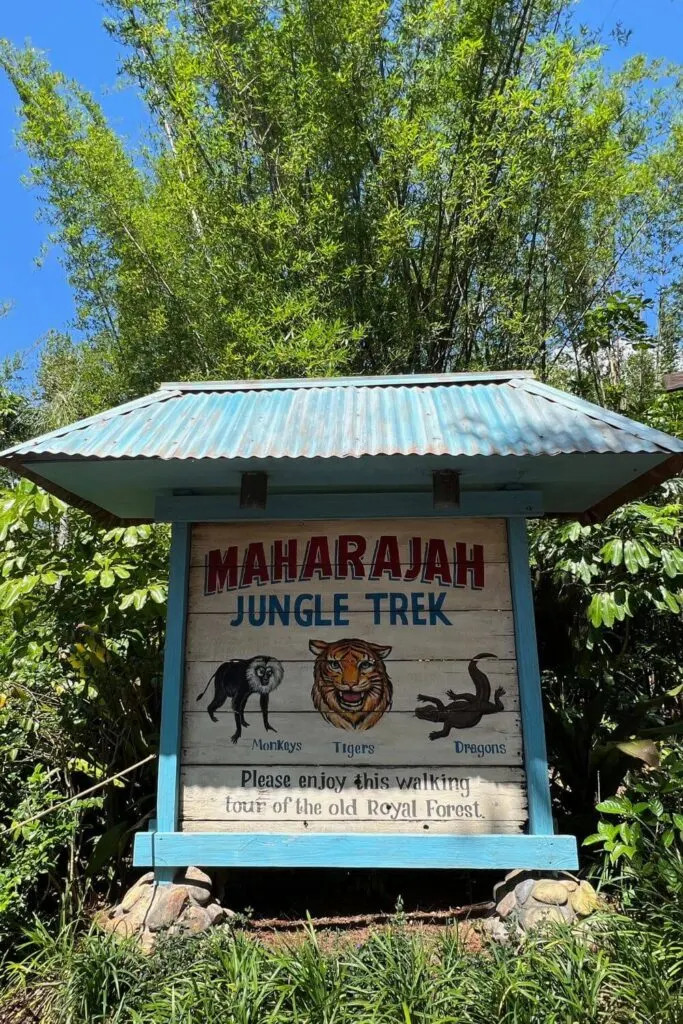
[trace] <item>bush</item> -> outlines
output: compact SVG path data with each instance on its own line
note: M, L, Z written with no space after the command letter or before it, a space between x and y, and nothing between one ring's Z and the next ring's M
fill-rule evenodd
M101 893L124 879L130 832L153 811L153 762L85 799L75 799L78 793L141 761L157 748L160 678L166 592L167 533L163 527L138 526L107 531L95 528L88 517L24 480L11 489L0 489L0 951L11 946L18 929L38 909L49 919L64 905L77 913L93 880ZM67 800L66 806L43 813Z
M302 945L269 950L248 935L221 931L196 940L167 939L150 958L129 945L91 932L78 939L73 929L65 929L55 941L41 928L31 936L32 953L17 966L6 968L11 1000L45 1004L45 990L51 993L45 1024L275 1024L492 1024L673 1024L683 1018L683 994L680 941L671 943L672 936L683 931L683 911L673 904L667 910L668 929L661 930L626 917L609 916L600 922L599 946L558 927L541 939L529 938L521 949L493 946L477 953L466 950L455 930L436 941L399 925L377 933L359 947L339 942L333 952L323 952L318 936L310 929Z
M598 822L598 831L586 839L585 845L599 845L604 853L603 878L620 882L622 899L629 903L637 902L644 894L674 901L680 899L683 892L683 744L677 742L663 749L660 766L629 773L623 792L598 804L596 809L606 817Z

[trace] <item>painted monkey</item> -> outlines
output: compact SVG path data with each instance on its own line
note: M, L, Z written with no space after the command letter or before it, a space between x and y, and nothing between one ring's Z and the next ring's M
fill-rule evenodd
M242 727L248 727L245 717L245 710L248 699L253 694L259 694L261 711L266 731L277 731L268 722L269 694L280 685L284 674L283 664L277 659L260 655L249 659L233 659L220 665L210 678L201 694L197 698L197 702L203 698L211 682L215 680L214 695L207 709L209 715L213 722L217 722L214 712L219 709L229 697L235 718L236 730L231 738L233 743L237 743L241 735Z

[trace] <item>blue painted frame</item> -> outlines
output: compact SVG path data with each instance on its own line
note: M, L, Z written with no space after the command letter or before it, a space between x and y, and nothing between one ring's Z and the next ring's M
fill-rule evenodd
M139 833L135 839L134 866L148 866L152 861L162 869L193 864L205 867L306 867L448 869L491 869L534 868L575 870L578 865L574 836L487 835L313 834L276 834L176 833Z
M270 499L268 511L238 510L236 496L175 496L158 499L159 518L173 519L159 766L157 818L149 832L135 835L134 866L153 866L159 882L171 881L175 868L192 864L205 866L446 868L489 869L533 868L575 870L578 866L577 844L574 836L554 835L548 775L525 514L535 515L536 493L488 491L487 498L504 499L497 507L478 500L466 503L458 515L495 515L506 519L529 812L529 835L436 835L185 833L177 832L185 633L191 521L228 521L237 519L330 518L330 503L319 499L334 498L337 511L339 496L307 495L304 509L301 496L279 496L289 500L279 508L288 515L274 515ZM373 515L440 515L424 503L432 498L423 494L372 495ZM349 505L334 518L358 516L359 495L349 494ZM376 509L380 498L395 501L391 511L382 503L382 512ZM291 515L291 502L296 502L297 515Z
M188 593L191 526L186 523L175 523L172 528L169 568L169 586L163 676L157 793L157 812L155 827L160 833L176 833L178 822L179 780L182 720L182 698L184 677L185 639ZM172 882L173 869L159 865L159 861L152 850L152 862L155 868L155 880L161 883Z
M527 529L525 520L507 519L509 561L521 713L525 768L528 788L529 830L532 835L553 835L553 825L548 773L540 676L538 660L532 587L531 583Z

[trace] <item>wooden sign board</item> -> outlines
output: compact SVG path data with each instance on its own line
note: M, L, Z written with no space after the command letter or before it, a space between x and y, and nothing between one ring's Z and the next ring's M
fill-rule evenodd
M192 527L185 657L179 827L185 832L520 834L527 818L520 707L505 520L488 519L392 521L199 524Z

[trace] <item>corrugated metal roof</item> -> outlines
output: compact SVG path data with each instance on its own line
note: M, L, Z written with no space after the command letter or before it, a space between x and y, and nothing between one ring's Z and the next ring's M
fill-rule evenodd
M538 492L546 512L596 519L683 469L683 441L549 387L520 372L484 374L456 374L314 380L212 382L165 384L155 393L23 443L0 455L0 463L108 522L151 521L159 496L177 494L237 494L245 471L267 471L271 494L305 495L312 492L430 492L433 471L446 468L459 474L463 492L515 488Z
M683 453L682 441L538 383L524 374L496 374L374 378L321 381L220 382L163 385L158 392L11 448L0 456L7 466L46 457L87 459L175 459L356 458L368 455L536 456L576 453Z

